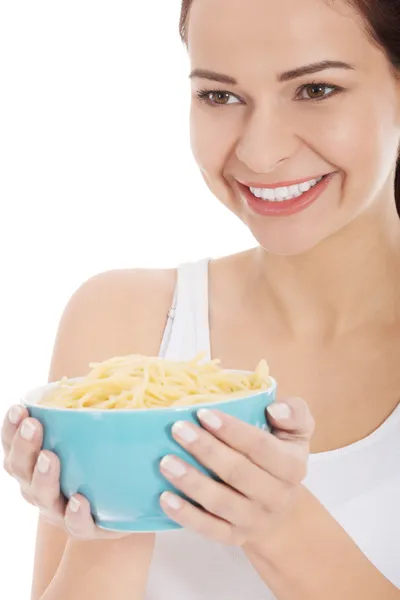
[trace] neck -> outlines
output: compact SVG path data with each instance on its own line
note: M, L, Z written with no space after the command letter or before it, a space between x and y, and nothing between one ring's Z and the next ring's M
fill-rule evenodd
M362 327L368 323L387 326L393 324L400 316L400 221L393 202L378 203L337 233L322 242L306 254L288 257L275 256L259 249L252 255L257 275L257 298L272 304L274 316L292 334L316 336L331 339Z

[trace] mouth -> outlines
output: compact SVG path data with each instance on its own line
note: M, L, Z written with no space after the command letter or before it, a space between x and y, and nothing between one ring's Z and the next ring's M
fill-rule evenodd
M325 189L336 172L318 176L311 179L294 182L287 182L285 186L281 184L277 186L267 185L257 187L257 184L247 183L247 184L237 181L240 191L244 196L247 204L252 211L265 216L272 215L288 215L300 211L316 201Z

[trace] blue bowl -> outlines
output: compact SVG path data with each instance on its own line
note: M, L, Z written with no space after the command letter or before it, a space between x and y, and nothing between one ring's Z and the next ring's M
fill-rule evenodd
M98 410L94 409L67 409L37 405L38 400L58 383L53 383L31 391L22 401L32 417L38 420L44 428L43 448L58 455L61 465L61 490L67 499L77 492L84 495L90 502L93 517L97 525L106 530L134 532L157 532L182 528L162 511L159 502L160 495L168 490L181 494L160 474L159 463L166 454L173 454L217 480L215 475L201 465L174 440L171 434L171 427L179 419L199 424L196 414L199 409L207 406L221 411L259 428L268 429L264 409L276 399L276 383L271 377L272 385L269 389L246 396L226 401L172 408Z

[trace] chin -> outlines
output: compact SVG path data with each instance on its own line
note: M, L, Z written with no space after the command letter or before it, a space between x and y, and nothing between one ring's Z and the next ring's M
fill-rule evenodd
M254 236L259 245L268 253L277 256L287 256L285 257L304 255L308 253L318 246L322 240L320 239L316 240L315 238L311 239L309 236L287 237L287 238L272 236L261 235L259 236Z
M252 222L247 219L243 220L250 230L258 244L267 252L273 255L280 256L296 256L306 254L310 252L324 241L337 233L341 228L340 226L333 228L331 222L328 229L328 223L320 224L319 228L315 222L313 226L307 226L294 221L290 224L285 218L283 223L280 217L269 222L257 223Z

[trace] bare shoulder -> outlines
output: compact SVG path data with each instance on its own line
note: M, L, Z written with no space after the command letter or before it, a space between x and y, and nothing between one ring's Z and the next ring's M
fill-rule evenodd
M81 285L71 297L62 315L56 340L50 374L50 380L58 379L64 375L70 377L86 374L89 362L102 361L113 356L137 353L156 356L161 342L169 308L172 302L176 278L176 270L135 269L107 271L94 276ZM58 367L62 368L62 375Z

